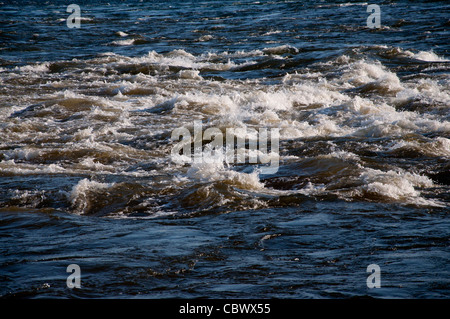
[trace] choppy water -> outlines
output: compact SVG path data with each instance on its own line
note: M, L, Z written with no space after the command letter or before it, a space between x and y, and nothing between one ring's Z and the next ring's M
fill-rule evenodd
M89 297L335 298L361 296L415 298L449 298L450 105L449 2L381 1L381 29L368 29L366 24L368 3L339 1L124 1L95 2L79 2L82 17L80 29L67 28L67 1L1 1L0 15L0 295L4 297ZM205 128L278 128L280 133L280 168L275 175L258 175L257 165L198 164L179 166L171 160L171 131L180 126L192 127L194 120L201 120ZM80 265L82 289L68 289L66 283L68 264ZM381 270L381 288L368 289L366 266L377 263Z

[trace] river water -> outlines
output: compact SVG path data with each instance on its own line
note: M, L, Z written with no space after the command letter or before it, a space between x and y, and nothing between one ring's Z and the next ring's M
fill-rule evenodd
M334 1L78 1L81 16L79 28L69 28L66 1L44 1L1 1L0 9L0 296L8 298L343 298L368 296L380 298L449 298L450 102L449 2L379 1L380 27L368 28L368 2ZM218 161L180 164L172 157L174 129L184 127L191 131L196 120L205 128L232 129L278 129L277 171L265 175L264 165ZM69 264L79 265L81 289L66 287ZM381 288L369 288L367 267L373 263L380 267Z

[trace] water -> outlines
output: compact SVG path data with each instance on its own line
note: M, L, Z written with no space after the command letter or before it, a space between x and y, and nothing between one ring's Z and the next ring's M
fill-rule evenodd
M449 209L450 105L449 4L445 1L419 3L411 1L381 2L381 28L369 29L366 24L368 3L339 1L199 1L113 1L92 3L79 1L82 19L80 28L67 28L67 1L3 1L0 7L0 289L1 297L40 298L197 298L342 298L368 296L383 298L449 298ZM178 166L170 155L175 143L170 139L173 129L183 126L191 128L196 119L206 128L279 128L279 170L273 175L260 175L257 164L204 163ZM81 270L81 289L67 289L67 265L78 264ZM366 267L372 263L381 266L381 288L368 288Z

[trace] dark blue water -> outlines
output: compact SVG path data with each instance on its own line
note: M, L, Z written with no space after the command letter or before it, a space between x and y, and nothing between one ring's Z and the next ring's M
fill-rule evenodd
M367 28L367 3L342 1L111 1L78 1L81 11L80 29L67 27L67 1L1 1L0 6L0 296L7 298L342 298L369 296L379 298L448 298L450 293L449 242L450 101L449 46L450 7L447 1L380 1L380 28ZM260 174L252 163L184 165L173 163L171 133L182 125L192 130L193 120L201 120L205 128L276 128L280 131L278 172L268 175ZM81 288L68 288L66 267L76 263L81 268ZM381 272L381 288L368 288L366 267L377 263Z

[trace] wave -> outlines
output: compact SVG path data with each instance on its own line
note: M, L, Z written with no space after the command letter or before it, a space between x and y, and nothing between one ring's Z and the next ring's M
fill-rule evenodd
M449 120L450 92L447 81L438 73L405 75L400 72L404 64L393 68L386 61L409 61L417 67L430 68L430 63L417 62L417 57L438 59L429 52L416 52L384 46L353 48L327 59L313 60L307 64L295 63L305 52L288 44L260 49L231 52L203 52L197 55L182 49L159 53L153 50L142 56L133 57L107 52L86 60L57 61L4 68L0 74L6 94L1 114L0 171L1 176L69 176L82 178L78 183L67 190L70 209L82 214L95 213L95 207L104 207L101 214L118 216L131 214L134 207L147 217L161 212L192 211L225 211L280 205L280 197L293 204L312 199L396 202L407 205L442 206L441 194L429 199L428 189L439 189L445 169L440 163L449 157ZM180 126L191 128L194 119L203 121L205 127L215 127L223 131L229 128L278 128L280 133L280 168L278 173L268 177L259 173L256 165L235 165L224 162L196 164L188 167L173 164L171 158L171 131ZM430 165L408 171L407 166L425 156ZM106 198L116 195L121 199L113 204ZM445 59L440 58L439 67L445 65ZM148 198L158 198L153 206ZM125 185L131 186L132 191L125 191ZM135 180L128 185L122 181Z

